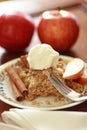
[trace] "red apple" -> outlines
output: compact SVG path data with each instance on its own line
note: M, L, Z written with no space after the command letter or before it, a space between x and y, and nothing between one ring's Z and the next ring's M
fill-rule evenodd
M58 11L59 10L49 10L51 11L46 11L43 13L37 28L38 31L38 35L42 43L46 43L51 45L54 49L60 52L63 51L65 51L71 47L76 42L79 32L79 26L78 21L75 15L67 11L62 10Z
M19 12L10 12L12 13L7 13L0 15L0 46L1 46L7 50L12 52L16 52L24 50L29 44L33 35L34 29L34 24L31 17L27 14L26 14Z
M84 61L78 58L76 58L72 60L66 65L65 72L63 74L63 78L71 80L77 79L81 77L82 76L85 64Z

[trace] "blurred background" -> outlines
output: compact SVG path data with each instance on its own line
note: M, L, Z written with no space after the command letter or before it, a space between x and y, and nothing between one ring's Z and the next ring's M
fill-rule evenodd
M87 57L85 56L87 51L87 33L87 4L87 0L55 0L46 0L48 1L40 0L0 0L0 15L4 13L9 12L13 10L14 11L20 11L28 14L32 16L36 25L38 24L40 16L41 16L42 12L47 11L45 10L58 9L63 9L68 11L71 12L76 15L80 24L80 32L78 40L77 40L75 45L68 51L61 54L68 55L76 57L79 57L86 61L87 61ZM25 51L21 53L11 54L1 47L0 48L0 64L2 64L8 61L28 52L32 46L40 42L40 41L36 33L37 32L35 32L33 37L31 43Z

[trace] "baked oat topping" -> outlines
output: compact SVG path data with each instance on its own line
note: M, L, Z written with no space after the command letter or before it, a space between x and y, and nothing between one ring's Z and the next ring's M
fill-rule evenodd
M32 101L36 98L40 96L43 97L51 96L50 95L55 97L55 102L58 101L62 100L63 97L56 89L51 83L48 78L45 74L46 71L50 71L50 73L54 73L54 74L62 79L65 83L66 84L70 87L76 91L81 93L83 90L84 88L85 87L76 81L74 80L67 80L63 78L63 73L65 69L66 64L67 64L63 58L59 58L58 61L57 66L54 68L51 67L47 69L41 70L37 70L31 69L27 60L27 55L23 55L25 56L21 56L17 63L18 67L17 68L17 72L20 77L24 83L26 87L27 88L29 93L28 92L28 96L26 96L26 100Z

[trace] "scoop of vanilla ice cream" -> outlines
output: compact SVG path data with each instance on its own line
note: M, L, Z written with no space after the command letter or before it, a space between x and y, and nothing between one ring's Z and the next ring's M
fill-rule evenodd
M31 49L29 53L27 59L29 63L30 67L31 68L37 70L41 70L46 69L50 67L56 67L58 61L59 55L59 53L53 49L50 45L46 44L39 44L37 45L32 48Z

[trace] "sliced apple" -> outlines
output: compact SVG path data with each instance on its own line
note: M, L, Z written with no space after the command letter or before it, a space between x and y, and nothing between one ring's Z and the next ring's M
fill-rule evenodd
M79 58L75 58L69 62L66 66L65 71L63 74L63 78L72 80L77 79L80 77L81 77L82 74L84 69L85 64L84 61Z
M87 64L85 64L85 65L82 76L78 79L78 82L84 85L86 85L87 83Z

